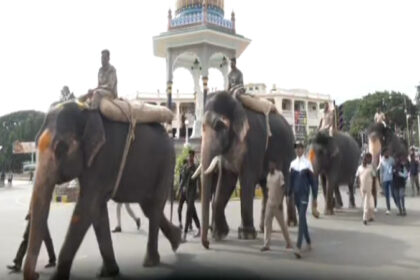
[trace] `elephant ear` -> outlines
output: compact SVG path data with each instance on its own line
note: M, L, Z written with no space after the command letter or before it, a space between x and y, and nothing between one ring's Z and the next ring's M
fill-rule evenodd
M105 132L103 122L99 112L87 111L87 118L82 138L84 144L82 145L86 163L88 167L90 167L99 151L106 141L105 136Z

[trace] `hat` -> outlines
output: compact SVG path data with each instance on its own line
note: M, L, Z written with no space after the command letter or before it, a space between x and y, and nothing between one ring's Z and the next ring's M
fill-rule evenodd
M299 147L305 148L304 147L304 146L303 142L299 141L296 141L294 145L294 147L295 149Z

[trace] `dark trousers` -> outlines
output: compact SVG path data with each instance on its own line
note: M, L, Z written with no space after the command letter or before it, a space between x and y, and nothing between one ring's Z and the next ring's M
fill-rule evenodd
M186 222L184 230L184 234L188 232L188 229L192 223L192 221L193 219L198 229L200 229L200 223L197 214L195 206L195 193L189 193L191 194L187 194L187 209Z
M306 217L308 202L304 202L299 200L295 200L297 211L298 209L299 221L298 235L297 244L297 248L300 249L302 245L303 239L304 237L305 239L307 244L311 244L311 240L309 234Z
M30 226L30 222L28 222L23 236L23 240L20 245L15 258L13 262L17 265L15 266L21 267L22 265L23 259L26 253L29 239ZM49 261L50 263L54 263L56 262L56 258L52 241L49 231L48 226L47 226L44 239L43 239L45 246L46 246L49 257Z
M395 187L395 191L396 201L398 208L401 214L405 209L405 188L403 187Z
M182 225L182 212L183 206L186 201L186 196L185 192L181 192L181 194L178 206L178 212L179 224Z

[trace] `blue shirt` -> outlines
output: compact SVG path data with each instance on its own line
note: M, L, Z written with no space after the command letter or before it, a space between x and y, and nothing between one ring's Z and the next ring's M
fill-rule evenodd
M391 157L390 156L387 160L385 157L383 157L380 164L380 169L381 181L384 182L388 182L393 180L393 175L394 159Z

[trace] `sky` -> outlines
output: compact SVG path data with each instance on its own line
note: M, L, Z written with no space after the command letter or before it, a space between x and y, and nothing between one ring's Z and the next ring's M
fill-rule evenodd
M274 83L278 88L291 89L297 88L330 95L338 103L363 96L371 92L385 90L400 91L414 98L420 79L420 1L408 0L225 0L225 17L230 19L230 12L235 11L237 32L253 41L238 60L238 66L244 74L245 83L265 83L269 89ZM174 10L176 0L49 0L15 0L0 2L0 116L18 110L36 109L45 112L51 103L58 99L62 87L67 84L76 95L81 95L97 85L97 72L100 66L100 51L106 48L111 51L111 62L117 69L119 94L123 97L133 98L137 92L166 92L165 59L153 57L153 37L167 30L167 14L169 7ZM174 73L174 91L193 92L192 77L182 68ZM222 75L215 70L209 73L209 88L223 87Z

